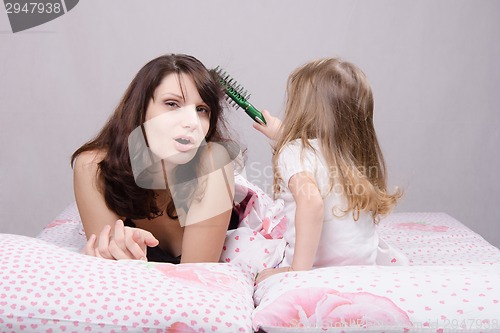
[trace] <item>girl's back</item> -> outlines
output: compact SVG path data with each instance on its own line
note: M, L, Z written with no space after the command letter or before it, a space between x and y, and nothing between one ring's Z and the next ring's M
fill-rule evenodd
M343 214L347 207L347 203L345 194L340 186L334 186L334 190L330 192L330 172L335 176L335 168L328 167L323 156L317 139L310 139L309 143L313 149L303 146L300 140L295 140L287 144L280 155L278 162L278 167L284 184L287 184L291 176L299 172L305 171L312 174L324 199L324 221L322 233L313 267L321 267L341 265L370 265L375 263L378 240L372 215L366 212L360 212L356 222L351 214ZM293 252L295 244L295 217L296 203L288 186L281 186L279 197L285 201L285 212L287 220L287 229L283 236L287 244L284 261L279 266L291 266L293 259ZM303 150L303 159L301 164L301 154Z

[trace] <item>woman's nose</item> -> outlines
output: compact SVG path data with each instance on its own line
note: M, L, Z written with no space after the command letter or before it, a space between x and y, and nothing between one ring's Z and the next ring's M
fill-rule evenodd
M186 107L185 107L182 113L182 119L181 121L182 127L189 128L194 128L198 126L199 121L195 106L188 106Z

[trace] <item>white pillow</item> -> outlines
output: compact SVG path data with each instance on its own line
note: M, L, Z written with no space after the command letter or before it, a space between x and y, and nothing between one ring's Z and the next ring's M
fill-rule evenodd
M100 332L142 332L147 331L176 332L252 332L251 323L253 284L252 275L235 265L218 263L173 265L164 263L151 263L131 260L121 261L106 260L76 253L38 239L18 235L0 234L0 332L83 332L87 331Z

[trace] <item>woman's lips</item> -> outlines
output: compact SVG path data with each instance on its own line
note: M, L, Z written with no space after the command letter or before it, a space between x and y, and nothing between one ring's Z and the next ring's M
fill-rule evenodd
M189 136L179 136L181 137L177 137L174 139L175 143L175 147L178 151L182 152L186 152L191 150L196 147L195 146L194 142L194 138L193 138Z

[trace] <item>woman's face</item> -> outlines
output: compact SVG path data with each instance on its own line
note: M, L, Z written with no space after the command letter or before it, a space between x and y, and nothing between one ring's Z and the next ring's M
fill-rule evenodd
M210 118L210 109L202 99L190 75L173 73L166 76L157 87L147 108L144 126L150 149L156 156L171 165L185 164L193 158L209 130Z

